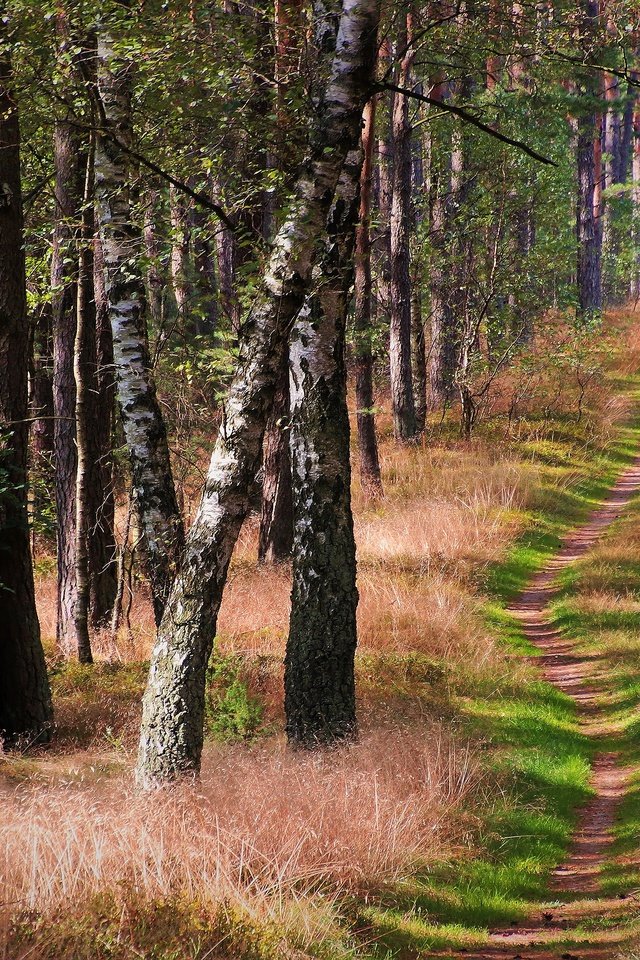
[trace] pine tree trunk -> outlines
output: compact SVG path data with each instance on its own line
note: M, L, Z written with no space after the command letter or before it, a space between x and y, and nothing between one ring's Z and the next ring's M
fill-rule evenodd
M373 150L375 135L376 98L372 98L365 107L363 118L362 144L364 157L361 176L359 220L356 229L354 275L355 298L354 313L356 410L361 484L365 493L374 496L381 496L383 492L379 459L374 410L372 336L372 283L370 221L373 168Z
M287 352L276 390L272 412L265 432L262 467L262 498L258 553L260 562L283 562L291 556L293 529L291 478L291 465L289 449L289 365ZM289 140L294 117L287 101L287 92L298 61L301 41L302 7L300 0L276 0L274 9L276 44L274 69L277 86L278 154L281 173L290 174L293 161Z
M159 214L159 194L157 189L149 189L144 210L143 237L145 256L147 263L146 269L145 284L146 301L151 322L157 337L162 338L165 324L165 283L160 266L161 251L156 229L156 219Z
M136 268L136 261L141 249L141 236L132 221L128 155L125 150L132 142L131 105L133 63L115 55L111 36L101 28L98 34L98 88L104 114L103 120L110 132L97 137L95 168L95 190L97 205L97 222L104 259L106 292L112 332L117 395L131 467L133 497L151 589L156 623L160 623L167 596L178 566L184 541L183 526L177 503L170 462L165 426L156 395L143 326L144 283Z
M636 306L640 298L640 99L636 97L634 104L633 121L633 148L631 169L632 189L632 214L633 236L633 249L634 253L632 265L632 272L630 288L630 294Z
M455 375L459 336L453 309L453 294L451 273L453 204L450 156L438 163L433 149L430 173L430 223L431 253L429 267L430 317L429 381L429 395L432 408L441 408L452 401L455 393ZM432 88L432 95L435 100L446 99L446 86L441 78L436 78Z
M191 212L193 231L193 246L195 281L197 292L197 309L196 332L201 335L207 335L212 343L218 329L219 315L218 286L211 241L208 231L208 219L205 212L194 206Z
M31 415L34 419L31 435L32 449L37 463L52 462L54 446L54 417L52 371L53 364L52 319L50 304L44 304L33 321L33 368L31 386Z
M191 321L191 317L193 302L193 288L190 275L190 257L191 235L189 216L189 208L180 192L172 185L170 189L170 212L172 231L171 256L171 272L174 294L181 323L181 328L184 335L190 331L195 333L195 328Z
M96 339L95 370L92 378L94 394L94 426L90 433L93 452L90 456L89 505L89 548L90 616L91 626L95 628L105 626L110 620L116 593L115 497L114 492L112 437L114 415L115 393L113 362L113 347L108 305L104 282L104 265L101 245L98 236L93 237L93 291Z
M76 333L77 265L76 233L80 214L80 196L79 145L72 126L64 121L58 121L54 131L55 203L55 221L52 249L51 272L52 301L54 442L57 546L57 642L67 656L75 653L77 646L75 631L74 610L76 595L76 561L75 506L77 462L76 447L74 360L74 346Z
M49 739L53 719L49 686L36 609L28 524L26 471L28 440L27 413L28 329L20 169L20 135L17 105L11 93L12 72L6 51L9 47L5 32L4 21L0 21L1 58L0 65L0 368L3 372L0 378L0 472L11 491L0 496L0 737L6 749L44 742Z
M596 145L599 115L585 103L577 119L577 169L578 191L577 226L577 281L578 315L585 322L599 316L602 306L601 269L602 235L597 214L597 170ZM587 39L596 28L598 7L597 0L581 0L583 15L582 31ZM585 76L586 97L597 98L599 91L599 78L593 70Z
M329 86L313 118L310 154L299 175L291 206L277 235L257 298L247 320L236 374L229 391L222 427L212 458L201 503L188 536L182 567L172 591L153 653L144 703L138 766L138 780L147 787L199 769L202 746L206 671L231 554L248 507L249 495L260 458L264 430L282 362L286 331L302 305L310 283L318 240L323 231L344 160L359 139L362 110L372 81L379 6L378 0L344 0Z
M315 272L322 282L307 300L296 321L291 335L291 444L294 514L292 605L285 663L285 705L287 736L291 744L308 748L353 736L356 732L354 659L357 642L356 612L358 599L356 584L356 557L350 494L351 489L349 427L346 393L345 336L348 295L353 276L352 259L362 159L361 151L353 151L347 159L337 188L335 205L329 220L325 254Z
M258 550L259 562L274 563L284 562L290 558L293 538L293 519L291 467L289 448L289 352L285 349L274 397L272 410L265 432L262 465L263 478L262 485L261 517Z
M412 173L411 140L407 97L397 93L393 99L392 122L393 164L390 222L390 261L391 267L390 302L390 340L389 344L390 376L394 431L395 438L405 442L414 439L417 433L411 359L411 294L409 237L411 210L411 185ZM405 52L408 34L407 19L410 15L401 11L400 19L403 24L398 36L397 49L404 53L400 69L399 86L409 86L411 56Z

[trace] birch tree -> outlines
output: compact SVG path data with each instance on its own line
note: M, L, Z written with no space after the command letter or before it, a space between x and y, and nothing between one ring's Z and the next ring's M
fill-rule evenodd
M307 748L354 736L356 729L354 661L357 641L356 555L351 506L350 433L346 394L345 336L349 288L353 278L352 258L362 159L361 150L351 152L341 175L329 223L325 253L314 271L315 287L294 325L291 340L291 439L294 521L292 606L285 664L285 707L288 741Z
M206 670L215 633L217 616L233 548L248 508L249 493L260 459L263 435L282 358L288 327L302 306L310 283L318 246L345 158L359 140L363 106L371 90L380 0L343 0L337 40L328 84L312 122L309 154L299 174L290 208L277 235L254 305L247 319L237 370L228 394L223 421L210 465L202 499L187 539L182 567L173 587L158 634L143 702L143 714L137 774L139 782L147 787L199 770L202 749Z
M104 261L105 283L112 333L117 396L131 467L133 497L147 563L156 622L160 622L168 592L178 564L184 540L183 524L178 508L172 474L165 426L157 399L155 384L150 367L143 322L144 286L138 263L141 252L141 234L132 217L130 153L133 137L131 107L133 63L117 52L110 32L103 24L98 31L98 100L100 127L96 142L95 183L97 222Z

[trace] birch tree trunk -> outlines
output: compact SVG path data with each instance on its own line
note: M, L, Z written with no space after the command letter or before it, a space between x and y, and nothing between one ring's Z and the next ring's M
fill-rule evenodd
M97 207L97 222L104 259L106 292L112 332L117 395L131 467L133 496L151 588L156 623L160 623L166 599L178 565L184 541L183 523L178 508L172 474L165 426L157 399L143 327L144 285L137 263L141 250L140 230L132 223L129 162L126 150L132 143L131 103L133 63L116 55L111 37L105 28L98 31L98 92L101 103L102 120L107 129L97 136L95 167L95 188Z
M93 186L93 139L89 146L78 245L77 319L74 349L74 376L76 400L76 430L77 464L75 506L75 537L76 591L74 611L74 622L78 658L81 663L93 663L89 631L90 584L89 549L91 496L90 492L92 449L90 438L96 413L94 384L96 347L95 308L93 297L93 261L92 257L93 221L91 206Z
M373 373L373 360L371 339L372 327L372 284L370 218L373 169L373 150L375 135L376 98L372 98L365 107L363 118L362 144L363 150L363 162L361 174L359 220L356 230L355 243L355 304L354 309L356 409L361 483L365 493L375 496L383 495L374 412Z
M354 658L357 642L356 612L358 599L356 584L356 557L350 494L349 421L346 394L345 337L348 294L353 275L352 259L362 154L354 150L347 159L338 186L334 207L329 222L325 253L314 273L317 285L296 320L291 336L291 442L294 518L292 604L285 664L285 706L287 734L290 744L310 748L356 735Z
M390 221L390 253L391 273L390 296L390 338L389 349L391 394L393 413L394 434L397 440L411 441L417 434L411 358L411 297L409 237L412 169L411 140L407 97L396 93L393 101L392 122L393 166ZM399 32L397 48L402 54L399 82L401 87L409 86L411 55L406 49L410 31L406 28L412 14L400 10L400 17L403 27Z
M26 473L28 440L27 414L28 330L20 168L20 133L17 106L11 92L12 76L4 20L0 20L0 155L0 368L4 372L0 378L0 470L8 492L0 495L0 628L2 635L0 646L0 739L6 748L49 740L53 720L50 694L36 608L28 526ZM0 3L0 14L4 14L4 4Z
M202 500L187 539L182 567L172 590L152 656L149 678L143 701L143 714L137 775L140 783L148 787L199 770L202 749L206 670L215 633L217 616L233 547L248 508L249 494L260 458L264 430L282 360L287 328L302 306L310 281L319 238L322 234L344 160L359 138L363 105L368 96L373 75L379 0L343 0L338 37L328 86L316 113L310 135L310 152L298 178L291 207L278 234L259 291L247 321L237 369L225 407L225 414L206 480Z

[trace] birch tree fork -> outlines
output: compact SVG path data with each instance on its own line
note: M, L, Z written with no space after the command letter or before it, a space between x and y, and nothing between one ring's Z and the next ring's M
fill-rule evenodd
M96 138L95 175L97 222L104 261L105 286L112 332L117 397L131 466L133 498L141 532L151 586L155 618L159 625L171 582L175 575L184 540L183 526L176 499L165 428L150 367L143 325L144 285L138 265L142 243L140 231L132 221L129 149L132 143L131 103L133 63L117 54L111 34L102 26L98 31L98 92L101 121L106 128Z
M282 358L288 327L301 308L310 283L318 242L323 233L343 162L360 137L362 110L372 87L380 0L344 0L329 82L312 122L309 155L300 172L290 209L278 234L260 288L247 321L237 371L230 388L222 424L209 469L202 499L187 539L181 570L172 590L152 656L149 678L145 693L137 775L140 783L149 787L199 770L202 749L206 670L215 633L217 616L233 547L248 508L248 496L260 459L263 435Z

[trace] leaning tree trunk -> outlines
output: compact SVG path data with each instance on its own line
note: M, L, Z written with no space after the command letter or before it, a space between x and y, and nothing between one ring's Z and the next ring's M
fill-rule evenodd
M390 296L390 336L389 349L391 394L395 439L410 442L417 434L411 358L411 296L409 232L410 228L412 167L411 140L407 97L396 92L393 102L392 121L393 164L390 221L390 257L391 273ZM400 86L409 86L411 55L405 50L408 36L407 19L410 15L401 10L400 17L405 26L400 30L397 46L403 57L400 69Z
M374 411L372 335L372 282L370 221L376 103L376 98L371 98L365 108L363 118L362 146L364 155L361 175L359 221L356 228L354 273L355 301L354 308L355 372L356 408L361 482L364 492L376 497L382 495L382 485Z
M117 56L108 32L101 28L98 34L98 89L103 129L97 137L95 168L95 187L97 206L97 222L104 259L105 283L112 331L117 394L131 468L133 495L152 594L155 618L159 625L171 584L175 576L184 541L183 526L177 503L170 462L165 426L157 399L143 328L144 284L136 263L142 249L140 232L132 222L132 210L128 148L132 141L131 100L133 63Z
M264 430L281 364L287 328L302 306L309 286L319 238L323 231L344 160L360 136L361 113L373 78L379 0L343 0L337 44L327 90L313 118L310 154L299 175L292 205L276 238L259 293L247 320L236 373L225 407L225 416L212 458L203 497L187 539L182 568L172 590L153 654L144 700L138 769L138 780L147 787L199 769L202 749L206 671L231 554L248 507L250 491L260 458Z
M51 700L36 608L28 526L26 473L28 438L27 416L28 330L20 169L19 128L17 105L10 91L12 76L10 63L5 52L0 59L0 366L3 372L0 378L0 473L3 491L0 495L0 666L0 738L5 748L49 740L52 718ZM0 39L3 51L7 51L5 31L0 25Z
M293 575L290 626L285 663L285 706L287 735L291 744L308 748L353 736L356 732L354 659L357 641L356 613L358 598L356 586L356 556L350 494L349 421L346 392L345 338L348 292L353 278L352 259L362 153L355 150L346 161L338 186L334 207L329 220L325 254L314 273L318 283L296 320L291 337L291 443L294 516Z

